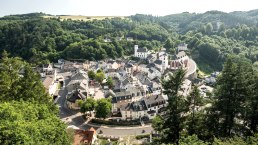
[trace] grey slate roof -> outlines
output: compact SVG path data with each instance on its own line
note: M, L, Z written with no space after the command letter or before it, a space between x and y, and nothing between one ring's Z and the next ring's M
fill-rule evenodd
M130 68L134 66L133 65L129 63L128 62L125 66L126 68Z
M71 94L72 95L68 97L67 100L68 101L74 103L78 100L85 100L86 98L87 93L85 91L84 93L79 91L80 90L77 90Z
M145 67L150 68L157 66L153 63L150 63Z
M144 85L149 85L147 86L151 85L152 82L151 81L147 76L141 73L137 73L135 77Z
M145 103L148 108L150 107L157 106L159 104L165 104L166 101L165 100L161 95L154 95L152 96L151 96L143 98L143 99Z
M117 92L115 93L115 97L112 98L112 103L116 103L120 101L127 100L132 98L131 92L127 91L123 91L121 92Z
M81 73L82 72L78 72L72 76L71 79L72 80L81 80L88 79L88 78L87 74Z
M147 52L148 51L147 48L138 48L137 52Z
M122 85L125 86L126 85L130 82L128 76L126 79L122 81Z
M162 61L160 60L155 60L154 63L160 65L162 65Z
M134 112L139 111L143 111L147 110L147 108L145 102L143 100L139 101L130 103L124 103L119 106L117 107L119 107L121 111L136 111Z

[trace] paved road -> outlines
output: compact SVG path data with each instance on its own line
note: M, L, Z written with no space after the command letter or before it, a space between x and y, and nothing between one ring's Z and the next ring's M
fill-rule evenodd
M127 136L132 135L136 135L143 134L143 130L145 131L144 134L149 133L153 130L151 126L147 126L131 127L116 127L98 126L94 126L86 124L85 123L84 119L81 117L81 113L78 111L74 111L67 108L66 103L66 96L68 92L66 89L66 88L59 90L59 96L60 96L57 100L57 104L59 107L59 111L60 109L59 115L62 121L66 122L69 125L73 125L77 127L85 130L91 128L89 127L94 127L96 130L98 134L100 130L102 131L102 135L106 136L119 137ZM69 81L68 77L64 77L65 81L65 85L69 83Z
M153 130L153 129L150 125L135 127L112 127L112 128L105 126L97 127L93 125L92 128L93 126L96 130L98 134L101 129L102 133L101 135L109 137L121 137L133 135L147 134L152 132ZM91 125L87 125L85 126L81 126L86 129L90 127L88 126L92 126Z
M189 68L188 68L186 76L188 76L196 72L197 66L194 60L193 59L189 59Z

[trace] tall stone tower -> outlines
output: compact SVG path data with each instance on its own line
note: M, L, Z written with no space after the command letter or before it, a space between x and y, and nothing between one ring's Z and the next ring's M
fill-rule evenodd
M138 52L137 54L138 49L138 45L134 45L134 56L137 57L138 57Z

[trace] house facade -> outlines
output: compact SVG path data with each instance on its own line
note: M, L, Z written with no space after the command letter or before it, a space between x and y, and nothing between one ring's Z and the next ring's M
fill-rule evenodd
M182 68L187 68L189 65L189 58L184 51L179 52L178 54L174 55L173 60L171 60L170 65L170 69L175 70Z
M149 53L150 52L146 49L148 48L139 48L138 45L135 45L134 48L134 56L142 59L146 59Z
M41 78L43 84L46 90L46 93L47 91L49 95L52 96L54 95L58 88L58 83L56 75L56 71L54 69L54 74L45 76Z

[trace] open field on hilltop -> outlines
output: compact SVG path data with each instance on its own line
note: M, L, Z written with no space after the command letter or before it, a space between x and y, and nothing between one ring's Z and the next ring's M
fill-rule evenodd
M43 16L43 18L56 18L60 17L61 20L65 20L69 19L73 20L77 20L90 21L95 19L98 20L102 20L108 18L108 19L115 18L119 18L124 19L127 17L125 16L90 16L74 15L58 15L56 16Z

